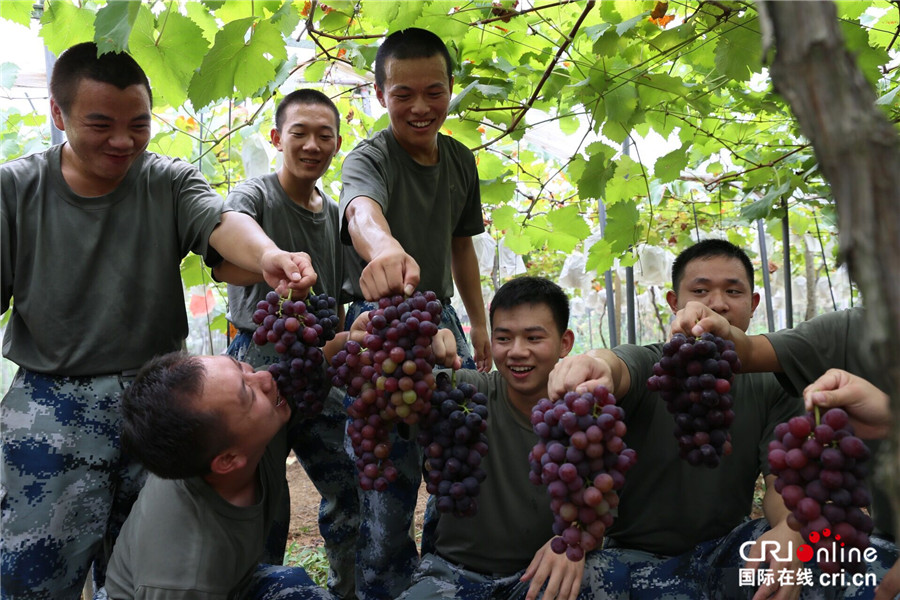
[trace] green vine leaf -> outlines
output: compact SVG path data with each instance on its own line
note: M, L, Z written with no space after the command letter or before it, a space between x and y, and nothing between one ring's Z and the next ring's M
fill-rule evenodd
M129 39L129 49L136 61L142 66L151 82L154 94L155 104L167 104L171 106L180 106L187 98L187 89L195 70L199 67L208 48L200 27L191 19L180 14L176 11L168 11L160 15L159 20L161 31L156 30L154 17L147 6L142 6Z
M204 107L215 101L231 97L236 90L238 97L248 97L263 87L275 74L275 67L267 55L279 61L287 59L283 39L277 27L270 23L253 17L229 22L216 36L215 43L203 60L199 70L192 77L187 94L195 107Z
M49 50L58 57L64 50L78 43L94 40L94 23L95 13L87 8L79 8L68 2L57 0L45 4L43 13L41 17L41 26L40 34Z
M101 53L110 52L120 52L126 49L130 35L142 3L138 0L121 0L116 2L110 2L98 11L94 22L95 30L94 39Z
M8 20L26 27L30 26L34 4L34 0L8 0L0 3L0 18Z

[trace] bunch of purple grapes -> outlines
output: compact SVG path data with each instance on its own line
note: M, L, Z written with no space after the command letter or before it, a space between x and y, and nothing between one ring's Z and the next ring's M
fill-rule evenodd
M582 560L584 553L595 549L615 518L611 512L619 503L618 491L625 483L625 474L636 461L636 451L627 447L623 439L626 429L623 409L615 405L616 399L605 387L599 386L591 393L579 394L571 391L555 402L543 398L532 410L531 422L539 440L529 454L530 470L529 478L535 485L546 485L554 518L551 549L558 554L564 553L572 561Z
M416 292L408 298L399 295L380 299L377 309L370 311L363 346L350 340L333 358L327 373L333 385L345 387L352 400L348 408L351 419L348 433L356 455L360 486L364 489L384 490L398 475L389 457L391 449L389 432L397 423L414 424L431 410L430 398L435 387L433 368L436 360L430 343L437 332L443 307L434 292Z
M329 340L334 338L339 319L335 311L336 301L325 294L309 297L305 300L282 299L276 291L270 291L264 300L259 302L252 318L258 326L253 335L253 342L261 346L271 342L280 359L268 367L280 392L304 418L311 418L321 413L330 386L323 367L324 357L321 347Z
M448 373L439 373L436 379L436 387L431 397L431 411L421 420L417 442L423 447L425 456L425 480L428 493L436 496L436 506L438 511L460 517L473 516L477 511L477 497L487 473L480 466L488 451L488 442L486 434L488 413L487 397L470 384L462 383L454 387Z
M740 364L733 342L705 332L698 338L689 338L681 334L676 334L662 346L662 358L653 366L653 374L647 381L648 390L658 391L675 421L674 434L678 442L680 456L694 466L704 465L713 468L718 466L722 457L731 453L732 448L729 428L734 419L733 399L730 393L734 373L740 372Z
M775 438L769 444L768 458L772 474L776 475L775 488L781 495L786 506L791 512L787 521L790 527L812 542L815 548L826 546L833 549L829 556L818 563L822 571L834 573L842 566L836 558L838 545L864 550L869 547L869 535L873 528L873 520L863 509L872 502L865 480L869 472L869 449L863 441L854 435L847 413L838 407L823 412L820 419L812 412L791 419L775 427ZM850 568L861 568L861 561L850 560L846 565ZM830 538L819 533L830 529L835 534Z

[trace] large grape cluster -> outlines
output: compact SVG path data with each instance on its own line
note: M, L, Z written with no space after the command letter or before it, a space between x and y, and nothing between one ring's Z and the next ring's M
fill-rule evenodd
M264 300L259 302L252 318L258 326L251 339L260 346L272 343L280 359L268 367L281 394L292 403L293 409L305 418L311 418L321 413L330 386L325 375L324 356L321 347L328 341L334 338L339 319L335 311L336 301L326 294L310 296L305 300L282 299L276 291L270 291Z
M636 451L626 447L623 437L626 431L623 408L615 405L616 399L605 387L599 386L591 393L579 394L571 391L555 402L543 398L532 410L531 422L539 440L529 454L530 468L529 478L535 485L546 485L554 518L551 549L558 554L564 553L572 561L582 560L584 553L595 549L614 519L612 511L619 503L618 491L625 483L625 474L636 461Z
M818 564L823 571L833 573L841 567L838 548L843 547L863 550L869 547L869 535L873 528L873 520L864 510L872 501L864 480L869 472L869 450L863 441L854 435L847 413L838 407L823 412L819 420L812 411L775 426L775 439L770 442L768 458L772 474L777 476L775 487L789 510L788 525L812 543L815 550L826 545L832 551L821 554ZM845 563L850 568L862 567L860 560ZM829 540L828 531L835 533Z
M357 458L357 465L361 489L382 491L399 475L390 458L391 446L389 434L396 423L414 424L431 410L430 398L435 386L433 370L435 359L431 344L441 318L442 306L434 292L417 292L408 298L399 295L380 299L377 309L370 311L366 332L362 345L350 340L333 358L327 374L335 386L346 387L350 397L348 434Z
M740 364L733 342L705 332L698 338L689 338L679 333L662 346L662 357L653 367L653 375L646 381L650 391L658 391L675 421L674 434L678 443L680 456L694 466L718 467L721 457L731 453L732 448L729 428L734 419L733 399L730 393L734 373L740 372Z
M481 464L488 451L488 440L486 434L488 413L487 397L470 384L462 383L454 387L448 374L443 372L436 377L436 388L431 397L432 409L420 423L420 430L416 441L424 448L426 491L436 497L436 506L438 511L461 517L471 516L477 513L477 497L486 474Z

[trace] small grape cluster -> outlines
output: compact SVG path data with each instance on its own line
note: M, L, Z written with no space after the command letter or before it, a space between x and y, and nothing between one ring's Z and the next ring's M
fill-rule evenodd
M450 377L445 371L436 377L436 387L431 397L431 410L421 422L417 442L424 448L425 460L424 472L428 494L436 495L436 506L438 511L460 517L472 516L477 513L477 497L486 474L481 464L488 451L488 440L486 435L488 412L486 396L469 383L462 383L454 387Z
M304 418L313 418L321 412L330 387L323 368L324 356L321 347L328 341L334 338L339 319L335 311L336 301L326 294L311 296L305 300L282 299L276 291L270 291L264 300L259 302L252 318L258 326L253 335L253 342L261 346L271 342L280 360L268 367L280 392Z
M546 398L539 401L532 410L531 422L539 440L529 454L530 469L529 478L536 485L546 485L554 518L551 549L558 554L564 553L572 561L580 561L586 552L595 549L614 519L612 511L619 503L618 491L624 485L626 473L636 461L636 451L626 447L623 437L626 431L623 409L615 404L616 399L605 387L599 386L591 393L579 394L571 391L555 403Z
M437 333L443 307L434 292L418 292L407 298L398 295L379 299L377 309L371 311L362 345L350 340L333 358L327 372L333 385L345 387L350 398L348 434L357 457L356 465L358 470L360 487L365 490L383 491L399 474L389 457L391 452L390 431L399 422L412 425L431 410L430 398L435 386L433 367L436 361L430 342Z
M733 399L730 393L734 374L740 371L740 362L732 342L704 332L699 338L689 338L681 334L676 334L662 346L662 357L653 367L653 374L647 381L648 390L658 391L675 421L674 434L678 443L680 456L694 466L704 465L713 468L718 466L722 457L731 453L732 447L729 428L734 419Z
M863 509L871 503L871 496L865 482L869 469L870 451L864 442L854 435L847 413L839 408L832 408L821 414L819 420L813 411L775 426L775 438L769 444L768 458L772 474L777 476L775 488L781 495L786 507L791 511L787 521L790 527L812 542L816 548L837 544L862 550L869 548L869 535L873 528L873 520ZM838 553L833 550L817 562L824 572L835 573L843 562L835 559ZM846 566L857 569L862 566L861 561L847 561ZM829 529L834 533L832 540L818 534Z

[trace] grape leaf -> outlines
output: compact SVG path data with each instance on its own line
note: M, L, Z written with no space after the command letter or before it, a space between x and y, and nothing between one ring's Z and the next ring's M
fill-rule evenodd
M280 61L287 59L283 39L277 27L269 22L250 17L226 24L217 35L213 46L204 58L199 70L192 77L187 94L195 107L204 107L215 101L232 96L236 89L238 96L249 96L264 86L275 74L275 65L266 58L267 54Z
M723 33L716 48L715 63L719 72L736 81L746 81L750 79L751 75L761 70L761 39L758 20L755 15L746 17L737 22Z
M684 144L681 147L657 159L654 165L654 176L662 182L667 182L672 181L678 178L682 170L687 166L688 158Z
M98 11L94 22L95 32L94 39L101 53L110 52L120 52L126 49L130 35L141 5L140 0L121 0L116 2L110 2Z
M70 3L57 0L53 2L46 3L40 21L42 25L40 35L48 49L58 57L64 50L78 43L92 40L94 32L94 12L85 8L79 8Z
M150 80L154 96L154 104L162 105L180 106L187 98L187 89L195 70L199 67L208 48L208 44L200 29L193 20L178 13L177 9L159 16L165 27L158 33L154 27L154 17L147 6L142 5L129 40L129 48L132 55L142 67Z
M7 0L0 3L0 18L2 18L29 28L35 2L32 0Z
M494 227L502 231L521 229L516 220L518 213L512 206L506 205L495 209L491 213L491 217Z
M14 87L20 69L18 65L10 62L5 62L0 65L0 87L7 89Z

